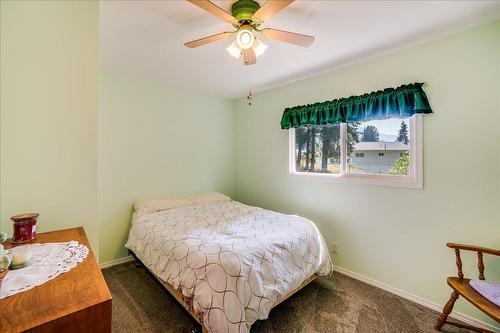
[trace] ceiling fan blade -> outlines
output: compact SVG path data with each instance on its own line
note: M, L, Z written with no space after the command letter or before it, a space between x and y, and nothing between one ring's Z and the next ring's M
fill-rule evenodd
M198 47L227 38L234 33L230 32L223 32L221 33L202 38L193 41L187 42L184 45L190 48L194 48Z
M293 44L304 47L309 47L313 43L315 38L312 36L295 33L276 29L266 28L260 31L265 38L277 40Z
M254 51L253 48L248 48L250 49L245 49L241 50L243 51L244 64L247 65L251 65L256 63L256 56Z
M223 20L232 23L237 23L237 20L230 14L210 1L208 0L186 0L188 1L202 9L203 9L213 15L218 17Z
M292 3L295 0L268 0L257 12L256 11L252 18L258 21L263 22L267 20Z

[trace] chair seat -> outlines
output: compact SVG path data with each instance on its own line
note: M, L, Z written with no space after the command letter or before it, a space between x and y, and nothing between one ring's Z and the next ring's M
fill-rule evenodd
M470 280L465 278L461 279L457 277L448 277L447 282L449 286L475 306L492 318L498 322L500 322L500 307L495 304L487 299L478 292L469 284Z

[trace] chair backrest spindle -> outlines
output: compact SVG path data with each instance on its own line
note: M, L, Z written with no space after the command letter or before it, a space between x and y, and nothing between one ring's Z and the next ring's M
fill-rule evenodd
M458 271L458 277L462 279L464 276L462 269L462 262L460 256L460 251L459 249L455 249L456 260L456 264Z
M479 280L485 280L484 271L483 253L481 252L477 252L478 260Z

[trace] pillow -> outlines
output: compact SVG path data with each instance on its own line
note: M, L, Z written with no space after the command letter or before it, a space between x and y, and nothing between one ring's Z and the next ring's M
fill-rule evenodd
M195 204L202 204L216 202L220 202L229 201L232 199L227 196L221 193L217 192L206 192L208 193L203 193L192 196L187 199L189 199Z
M149 213L185 206L192 205L193 203L190 199L168 198L162 198L160 199L149 199L139 200L134 203L134 207L135 211L137 217L144 214Z

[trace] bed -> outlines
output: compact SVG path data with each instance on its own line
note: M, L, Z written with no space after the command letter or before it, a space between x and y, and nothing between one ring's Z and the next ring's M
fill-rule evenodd
M267 318L272 308L318 277L332 273L332 263L324 240L316 226L310 221L299 216L287 215L239 203L219 193L208 193L185 199L166 199L136 203L132 225L126 246L202 326L204 332L247 332L255 321Z

